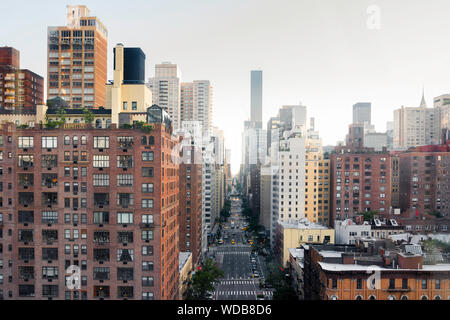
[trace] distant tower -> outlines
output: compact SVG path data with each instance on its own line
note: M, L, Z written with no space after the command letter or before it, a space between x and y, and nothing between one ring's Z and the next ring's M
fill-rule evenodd
M258 128L262 128L262 70L252 70L251 73L251 114L250 118L253 127Z
M424 92L424 88L423 86L423 91L421 103L420 104L420 108L427 108L427 105L425 99Z

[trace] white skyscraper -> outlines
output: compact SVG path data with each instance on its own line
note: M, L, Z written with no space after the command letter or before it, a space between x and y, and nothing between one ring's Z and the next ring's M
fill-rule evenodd
M149 79L148 86L152 90L153 98L153 103L161 107L167 111L171 117L173 123L173 127L175 130L181 127L180 120L180 81L181 75L177 65L169 62L164 62L155 66L155 77Z
M202 125L204 135L212 135L212 123L213 101L213 89L209 80L196 80L192 82L185 82L181 83L180 112L180 117L181 121L200 121Z

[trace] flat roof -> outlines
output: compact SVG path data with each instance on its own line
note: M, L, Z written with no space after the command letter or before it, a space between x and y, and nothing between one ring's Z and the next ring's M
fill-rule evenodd
M421 269L401 269L387 268L381 267L374 265L375 266L370 266L354 264L341 264L331 263L319 262L320 267L324 270L329 271L337 271L335 272L344 271L370 271L374 270L387 271L450 271L450 264L423 265Z

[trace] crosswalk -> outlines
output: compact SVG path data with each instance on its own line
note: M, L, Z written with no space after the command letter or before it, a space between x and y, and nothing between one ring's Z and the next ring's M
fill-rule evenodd
M220 283L222 285L228 285L245 284L253 284L257 282L253 280L221 280Z
M262 291L248 290L244 290L242 291L217 291L217 296L255 296L260 293L261 293L266 297L271 297L273 296L273 292L271 291Z
M250 255L250 252L246 251L218 251L217 250L216 255L230 255L234 254L243 255Z

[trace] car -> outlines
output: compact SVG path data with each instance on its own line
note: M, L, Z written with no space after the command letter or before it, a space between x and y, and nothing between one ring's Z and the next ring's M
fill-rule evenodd
M260 277L259 273L253 273L253 275L255 278L259 278Z

